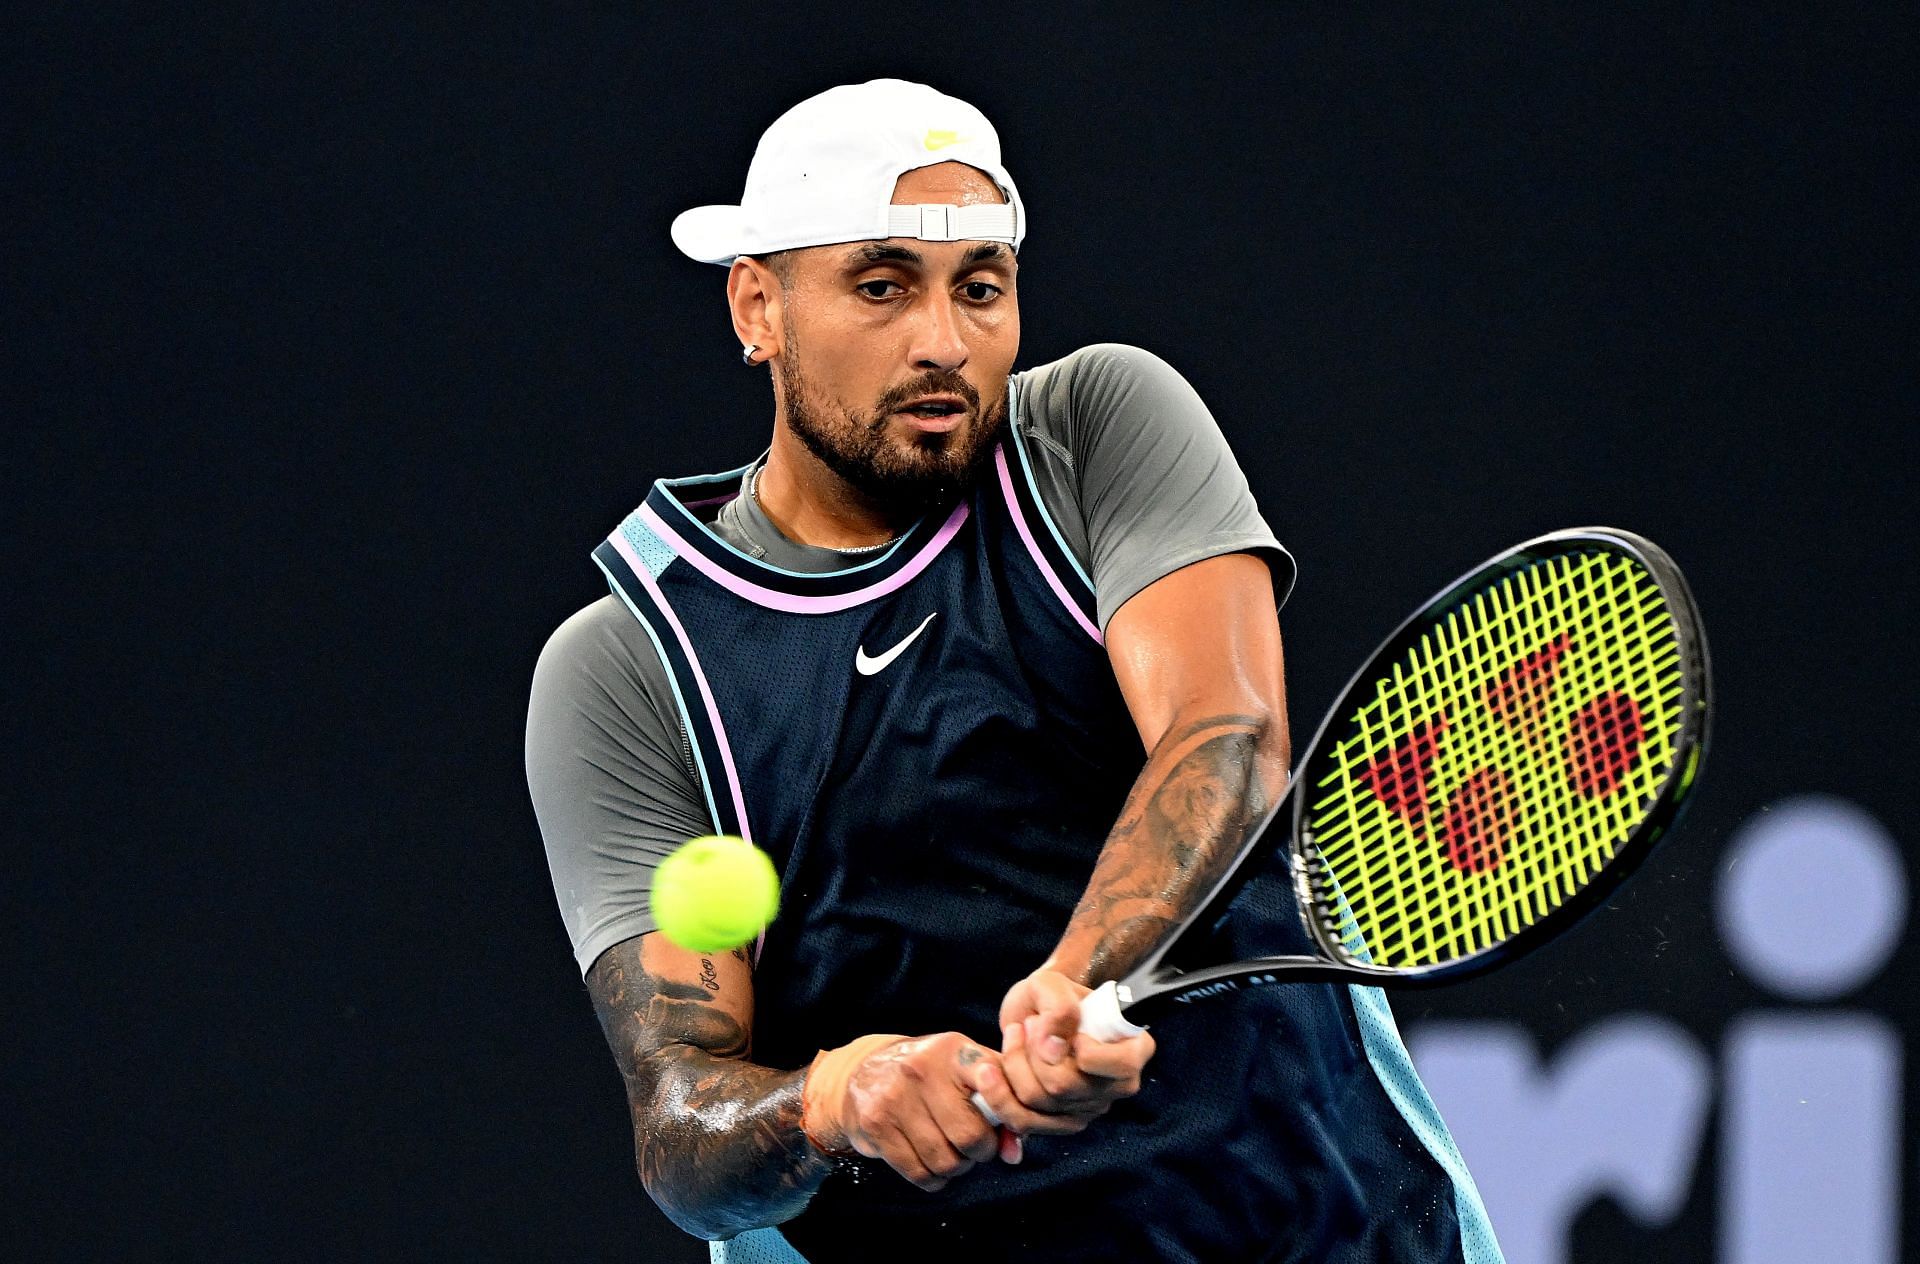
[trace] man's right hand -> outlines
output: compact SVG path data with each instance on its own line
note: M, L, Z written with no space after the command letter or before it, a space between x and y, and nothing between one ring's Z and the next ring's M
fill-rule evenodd
M933 1191L998 1153L1017 1159L1017 1141L1004 1150L999 1134L970 1103L982 1067L998 1063L1000 1056L957 1032L917 1038L894 1035L872 1035L818 1055L807 1076L803 1128L815 1145L830 1152L853 1152L882 1160L918 1188Z

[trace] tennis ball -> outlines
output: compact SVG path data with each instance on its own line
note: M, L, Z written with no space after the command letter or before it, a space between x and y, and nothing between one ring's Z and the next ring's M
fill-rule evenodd
M656 925L673 943L695 952L719 952L742 945L757 936L773 918L778 908L778 878L770 858L744 839L733 836L701 836L677 847L654 871L650 894L651 909Z

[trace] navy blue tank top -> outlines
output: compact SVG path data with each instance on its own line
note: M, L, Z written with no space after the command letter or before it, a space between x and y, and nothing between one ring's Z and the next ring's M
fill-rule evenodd
M733 549L706 525L738 487L741 473L660 482L594 555L667 664L715 830L745 836L769 852L781 874L781 913L756 947L753 1060L777 1068L805 1067L817 1051L872 1032L962 1032L996 1049L998 1003L1056 944L1145 757L1096 628L1094 595L1039 502L1015 421L979 485L949 511L932 515L864 564L820 575L781 570ZM935 1195L919 1191L877 1162L832 1178L782 1234L808 1261L1025 1257L1066 1260L1438 1261L1463 1259L1451 1163L1383 1083L1348 989L1327 984L1258 989L1156 1025L1158 1048L1143 1091L1075 1138L1031 1138L1022 1165L983 1164ZM1272 950L1298 934L1280 884L1258 926L1223 931Z

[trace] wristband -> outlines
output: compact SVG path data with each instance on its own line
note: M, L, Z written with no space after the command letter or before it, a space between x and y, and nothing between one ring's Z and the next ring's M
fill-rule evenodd
M853 1076L863 1062L883 1047L906 1040L905 1035L877 1034L863 1037L838 1048L820 1051L810 1066L802 1088L801 1130L810 1143L823 1154L836 1159L857 1153L848 1136L844 1114L846 1096Z

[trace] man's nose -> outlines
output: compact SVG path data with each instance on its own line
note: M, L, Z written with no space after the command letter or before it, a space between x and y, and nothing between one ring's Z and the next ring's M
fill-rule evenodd
M916 323L915 336L909 352L910 358L916 368L955 371L964 366L969 358L969 349L963 338L956 304L950 296L940 295L923 304Z

